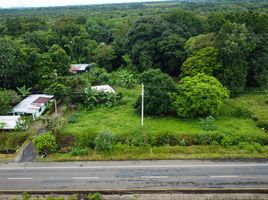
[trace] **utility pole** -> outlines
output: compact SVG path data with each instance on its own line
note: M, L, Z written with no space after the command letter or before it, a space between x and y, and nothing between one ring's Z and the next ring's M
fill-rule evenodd
M58 115L57 102L55 98L54 101L55 105L54 103L55 109L56 118Z
M144 85L142 82L142 89L141 94L142 100L141 104L142 102L141 107L141 126L143 126L144 122Z
M50 99L50 102L54 102L54 105L56 117L57 117L58 114L57 103L56 99L52 99L51 101Z

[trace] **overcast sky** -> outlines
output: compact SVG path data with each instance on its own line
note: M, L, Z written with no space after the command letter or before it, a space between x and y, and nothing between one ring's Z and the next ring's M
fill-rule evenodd
M55 6L74 5L79 5L94 4L113 3L125 3L130 2L149 1L156 1L154 0L0 0L0 7L4 8L15 7L38 7Z

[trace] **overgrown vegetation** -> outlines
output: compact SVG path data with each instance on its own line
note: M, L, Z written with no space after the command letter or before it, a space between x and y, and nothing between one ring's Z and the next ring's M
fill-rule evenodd
M81 199L96 200L101 200L101 194L99 193L89 193L88 195L82 194L64 195L56 195L52 194L48 195L43 195L41 198L40 195L30 195L29 193L25 192L21 194L21 198L18 198L18 199L27 200L33 199L40 200L76 200ZM14 200L16 200L17 198L15 196Z

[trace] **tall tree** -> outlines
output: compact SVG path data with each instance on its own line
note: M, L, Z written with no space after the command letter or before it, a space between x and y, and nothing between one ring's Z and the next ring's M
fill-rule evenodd
M182 37L186 39L204 32L206 30L207 26L205 18L193 12L181 10L173 10L164 16L165 19L172 24L175 31L178 34Z
M227 86L230 91L234 94L238 92L242 92L244 90L246 82L247 72L248 67L246 61L246 56L251 52L254 47L255 43L254 41L250 41L249 33L245 25L245 24L240 25L240 24L228 22L229 23L224 24L220 30L216 37L216 45L219 50L223 65L222 69L219 72L217 76L224 86Z
M174 32L170 27L170 25L167 21L160 17L142 17L135 22L131 27L128 33L128 37L130 50L133 63L137 70L141 72L147 69L154 68L158 68L165 72L172 74L178 73L179 68L183 61L185 57L185 53L183 49L184 43L184 39L174 33Z
M181 69L182 73L181 73L180 77L190 76L194 76L198 74L199 73L201 73L212 76L218 70L222 67L221 61L219 57L219 50L215 48L211 47L207 47L202 49L198 51L193 55L187 58L187 59L183 64Z
M35 82L36 78L34 72L36 67L34 63L38 53L35 49L28 46L21 40L14 39L7 36L0 39L0 47L1 45L0 52L0 87L9 88L14 88L19 87L25 85L29 87Z

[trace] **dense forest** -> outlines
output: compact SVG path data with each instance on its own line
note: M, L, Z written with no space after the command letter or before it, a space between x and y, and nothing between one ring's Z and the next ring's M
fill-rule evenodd
M267 44L268 38L268 28L267 1L200 1L182 2L178 1L147 3L139 3L43 8L7 9L0 9L0 88L14 90L20 87L32 88L35 92L45 92L47 88L56 87L55 82L65 83L69 73L70 63L95 63L100 67L110 72L115 70L124 68L133 72L138 73L151 69L159 69L163 72L178 80L188 76L194 76L200 73L215 77L230 91L231 95L236 95L248 89L256 88L261 89L266 87L268 83L268 48Z

